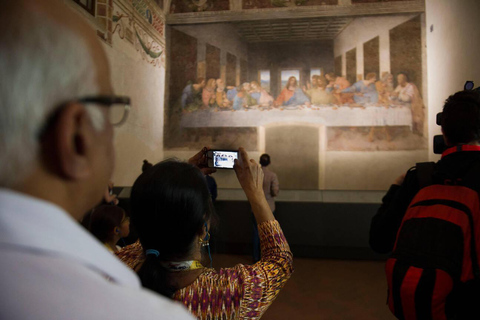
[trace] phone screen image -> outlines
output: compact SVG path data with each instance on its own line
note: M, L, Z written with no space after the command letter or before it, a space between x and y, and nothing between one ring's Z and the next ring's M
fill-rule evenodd
M234 164L234 160L237 159L238 155L236 151L213 151L213 160L214 168L233 168Z

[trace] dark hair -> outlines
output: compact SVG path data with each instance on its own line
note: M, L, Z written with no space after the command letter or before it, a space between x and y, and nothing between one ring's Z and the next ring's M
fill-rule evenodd
M159 256L147 255L146 259L138 273L143 286L171 298L177 289L168 283L168 273L161 265L160 261L173 261L184 258L191 252L194 242L203 231L203 226L213 216L213 207L205 179L201 171L195 166L186 163L170 160L158 163L137 178L132 188L131 197L132 222L138 233L140 241L144 250L154 249L160 252Z
M441 124L443 132L450 145L455 145L480 140L480 94L476 91L460 91L449 97L444 104Z
M331 72L326 74L327 75L330 77L334 80L338 77L337 76L334 72Z
M152 164L145 159L144 161L143 159L142 172L142 173L151 168L152 166L153 168L153 164Z
M125 211L121 208L117 206L111 205L100 205L87 214L82 221L82 225L89 231L99 240L104 243L112 239L114 235L114 229L121 226L122 220L125 216Z
M375 72L371 72L367 74L365 78L366 80L370 80L371 79L376 78L376 74Z
M269 165L270 163L270 156L267 154L262 154L260 158L260 162L261 166L265 167Z

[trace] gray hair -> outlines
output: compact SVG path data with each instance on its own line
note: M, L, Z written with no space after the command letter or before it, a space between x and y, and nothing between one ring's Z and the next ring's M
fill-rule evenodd
M79 34L49 18L45 14L22 8L11 7L0 14L2 25L0 32L0 74L2 81L0 88L0 186L11 187L21 182L34 166L39 157L39 132L50 114L64 102L87 95L97 95L99 90L93 58L86 40ZM103 127L103 115L97 107L86 107L97 130Z

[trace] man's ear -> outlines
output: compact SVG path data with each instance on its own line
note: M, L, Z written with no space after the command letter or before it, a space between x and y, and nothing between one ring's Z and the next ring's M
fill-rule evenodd
M63 109L58 118L54 131L54 139L56 148L56 152L58 156L58 169L65 177L73 180L82 179L90 175L91 171L89 157L90 149L95 138L89 115L83 105L79 103L70 103Z
M445 136L443 128L441 128L441 130L446 147L447 146L449 146L449 142L446 136Z

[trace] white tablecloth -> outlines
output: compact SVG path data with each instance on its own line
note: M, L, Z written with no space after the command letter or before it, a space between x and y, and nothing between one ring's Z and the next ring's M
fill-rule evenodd
M412 120L411 110L409 106L368 106L365 108L342 106L338 107L329 105L327 106L314 106L310 108L300 106L298 107L292 107L274 108L269 110L253 107L247 110L232 111L199 110L182 115L181 126L186 127L254 127L263 126L271 124L292 123L309 123L328 126L326 127L387 126L412 126Z

